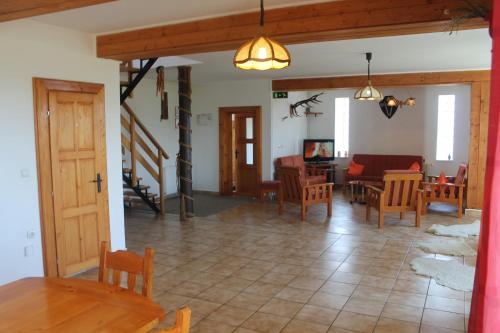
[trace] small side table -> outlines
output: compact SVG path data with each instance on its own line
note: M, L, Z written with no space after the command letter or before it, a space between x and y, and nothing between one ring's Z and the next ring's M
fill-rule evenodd
M260 197L261 201L264 201L265 197L270 193L274 193L277 195L278 207L278 213L281 215L283 211L283 197L281 181L277 180L278 181L264 181L261 183L260 190Z
M356 202L361 204L365 204L366 202L365 200L366 186L374 186L379 187L383 185L383 183L378 181L372 181L352 180L354 181L347 182L350 187L351 194L351 198L350 203Z

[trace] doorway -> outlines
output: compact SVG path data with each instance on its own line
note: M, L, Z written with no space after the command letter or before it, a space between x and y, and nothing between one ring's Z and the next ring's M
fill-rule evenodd
M37 146L37 159L45 275L50 276L68 276L97 266L99 262L99 250L101 241L109 241L109 223L104 110L104 85L34 78L33 82L35 106L35 122Z
M234 194L238 195L257 196L262 178L262 172L261 107L257 106L249 106L247 107L223 107L219 108L219 161L220 183L220 194L225 195L230 195Z

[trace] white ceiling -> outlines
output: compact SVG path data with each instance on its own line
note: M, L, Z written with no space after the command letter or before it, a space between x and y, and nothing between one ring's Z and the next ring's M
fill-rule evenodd
M278 78L316 76L330 76L366 74L365 52L373 52L372 72L379 73L417 72L485 69L490 69L490 60L491 40L486 29L463 31L449 35L448 32L402 36L351 40L295 45L288 46L292 59L291 66L283 71L250 72L235 69L232 64L233 51L218 52L190 55L177 59L166 60L164 64L174 63L178 65L180 59L193 66L192 74L194 82L202 82L256 78ZM171 23L224 15L233 13L258 10L259 0L120 0L114 2L35 17L35 20L76 30L99 33L137 28L137 27ZM278 7L332 0L265 0L266 8ZM168 78L178 76L171 69Z
M487 29L476 30L462 31L450 35L446 32L403 36L363 39L293 45L288 46L292 58L291 67L282 70L261 72L237 70L232 64L233 51L205 53L185 56L184 57L201 62L192 66L193 81L198 83L213 81L235 80L253 78L269 78L274 79L292 77L319 76L332 76L366 74L366 67L365 52L373 52L372 69L373 74L393 73L490 69L490 59L491 41ZM168 72L168 77L177 77L176 72L172 69Z
M259 0L121 0L113 2L34 17L33 19L50 24L77 30L99 34L107 32L129 30L134 28L175 23L251 11L257 11L259 7ZM329 1L333 0L265 0L265 9L304 4L308 4Z

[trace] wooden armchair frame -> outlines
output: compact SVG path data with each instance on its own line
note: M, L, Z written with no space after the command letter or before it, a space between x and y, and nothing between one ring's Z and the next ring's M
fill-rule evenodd
M101 245L99 273L98 281L102 283L109 284L109 271L113 270L112 279L112 283L114 286L121 287L121 272L127 272L127 289L132 292L135 292L136 280L137 275L141 275L143 279L142 291L142 295L151 299L152 295L153 262L154 250L146 247L144 257L132 252L120 250L115 252L110 252L109 249L108 243L104 241Z
M190 307L184 306L176 311L176 318L174 326L167 329L157 330L156 333L188 333L190 329L191 311Z
M279 178L282 183L284 201L300 204L301 206L301 221L305 220L306 213L309 206L323 203L327 205L327 215L332 217L332 211L333 189L334 183L329 183L315 184L301 183L300 178L300 169L297 167L281 167L279 171Z
M416 227L420 227L422 199L422 192L418 192L420 183L423 177L421 173L402 170L403 171L394 170L386 171L386 173L383 178L383 189L372 186L367 186L366 221L370 221L371 208L375 208L379 212L378 221L378 228L383 230L384 224L384 214L387 212L400 212L400 219L403 219L406 212L412 211L416 211L415 224Z
M422 213L426 215L428 203L439 202L451 204L457 206L457 217L461 218L463 214L463 207L466 182L465 174L466 172L466 165L460 165L457 176L447 176L447 183L443 184L436 183L437 176L428 176L428 182L422 182L423 202L422 201L423 209ZM462 180L456 181L459 176L460 176Z

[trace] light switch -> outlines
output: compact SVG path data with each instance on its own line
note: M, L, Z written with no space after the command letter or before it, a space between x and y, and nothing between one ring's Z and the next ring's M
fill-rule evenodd
M24 178L28 178L30 175L29 170L27 169L21 169L20 174L21 172L21 177Z
M33 230L29 230L28 232L27 230L27 239L34 239L36 235L34 231Z
M33 245L28 245L30 246L25 246L24 249L24 255L25 257L29 257L33 256L34 253L34 249Z

